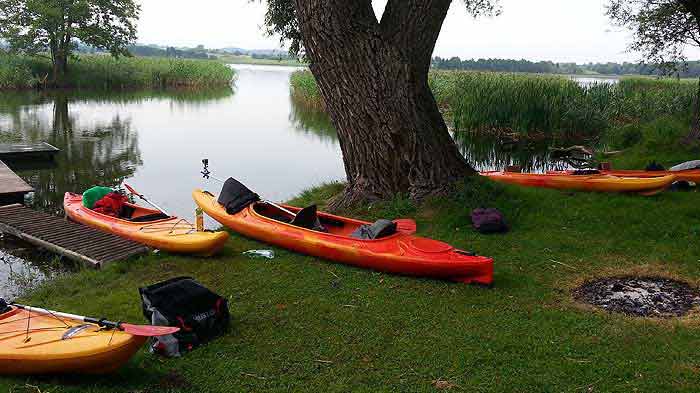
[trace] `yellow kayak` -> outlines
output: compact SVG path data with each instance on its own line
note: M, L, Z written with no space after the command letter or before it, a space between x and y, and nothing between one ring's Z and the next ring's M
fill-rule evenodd
M0 315L0 374L8 375L73 373L88 374L102 374L114 371L127 362L141 347L148 337L136 336L116 329L104 330L97 325L70 319L64 319L32 311L11 307L8 311Z
M509 172L483 172L480 174L495 181L525 186L581 191L606 192L636 193L644 195L651 195L661 192L670 186L675 180L675 176L671 175L649 178L621 177L604 174L578 175L563 173L550 173L544 174Z
M164 216L161 212L136 205L129 204L133 211L130 219L122 219L105 215L84 207L82 203L82 195L70 193L66 193L64 199L64 209L67 216L73 221L144 244L153 248L173 253L188 254L203 256L212 256L221 250L229 237L228 233L222 231L214 232L205 232L197 231L194 225L181 218Z

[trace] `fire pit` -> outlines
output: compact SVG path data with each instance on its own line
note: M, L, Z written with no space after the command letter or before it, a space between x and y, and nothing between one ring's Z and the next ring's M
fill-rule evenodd
M646 317L666 318L683 316L690 312L693 308L700 305L700 292L687 284L679 281L657 277L610 277L587 282L573 291L574 297L578 300L609 311L635 316Z

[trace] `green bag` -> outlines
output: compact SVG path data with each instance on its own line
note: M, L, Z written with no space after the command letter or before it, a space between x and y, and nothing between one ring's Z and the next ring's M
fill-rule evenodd
M89 209L93 209L95 203L114 190L108 187L95 186L87 190L83 193L83 197L82 202L83 206Z

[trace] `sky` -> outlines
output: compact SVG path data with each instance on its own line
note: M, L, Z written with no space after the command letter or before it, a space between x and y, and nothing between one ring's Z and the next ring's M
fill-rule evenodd
M625 51L631 36L629 32L612 25L604 14L607 0L501 0L504 12L500 17L475 19L466 13L463 3L459 0L454 0L436 46L435 55L443 57L459 56L464 59L473 58L502 58L525 59L534 61L547 60L558 62L620 62L641 60L639 54ZM179 46L194 46L202 44L209 48L236 47L248 49L280 49L279 37L266 37L262 29L266 4L259 1L239 0L199 0L195 2L166 0L140 0L142 11L139 23L139 43ZM379 19L387 0L372 0ZM687 52L691 58L700 58L700 51L695 50Z

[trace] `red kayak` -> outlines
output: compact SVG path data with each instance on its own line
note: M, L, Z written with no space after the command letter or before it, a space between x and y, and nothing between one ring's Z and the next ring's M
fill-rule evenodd
M493 259L457 249L441 241L415 236L415 222L411 220L395 220L391 230L384 236L372 239L364 239L353 237L358 230L371 227L371 223L321 212L314 216L324 229L309 229L291 224L290 212L298 216L302 209L286 205L276 206L270 203L258 201L251 202L234 214L229 214L212 194L197 189L192 193L196 204L214 219L244 236L298 252L360 267L386 272L415 276L436 278L465 283L471 283L491 286L493 282Z

